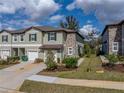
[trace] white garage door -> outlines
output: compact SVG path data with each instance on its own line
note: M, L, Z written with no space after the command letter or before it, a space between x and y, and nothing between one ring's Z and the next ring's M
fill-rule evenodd
M2 50L0 51L1 53L1 58L3 59L7 59L8 56L10 56L10 51L8 50Z
M31 60L36 60L34 59L38 58L38 52L36 51L28 51L28 59Z

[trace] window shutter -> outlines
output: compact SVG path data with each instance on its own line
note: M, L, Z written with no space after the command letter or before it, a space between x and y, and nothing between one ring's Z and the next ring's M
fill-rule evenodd
M48 33L48 41L50 41L50 33Z
M54 33L55 37L55 42L56 40L56 33Z
M3 41L4 37L2 36L2 43L4 40Z
M6 36L6 42L8 42L8 36Z
M37 41L37 34L35 34L35 41Z
M29 34L29 41L31 41L31 34Z

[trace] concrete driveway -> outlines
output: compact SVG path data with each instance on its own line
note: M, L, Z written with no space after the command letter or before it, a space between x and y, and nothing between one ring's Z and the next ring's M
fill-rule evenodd
M26 62L28 63L23 63L12 66L8 68L6 68L2 70L0 70L0 90L3 89L14 90L18 90L21 85L26 78L37 73L47 67L46 66L46 65L42 63L38 64L34 64L30 62Z

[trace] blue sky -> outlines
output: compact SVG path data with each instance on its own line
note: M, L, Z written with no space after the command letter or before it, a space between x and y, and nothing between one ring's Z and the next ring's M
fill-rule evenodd
M98 31L102 32L106 24L116 23L122 20L123 20L124 14L123 3L124 5L124 0L0 0L0 29L19 29L37 25L43 25L59 27L59 22L65 18L67 16L72 15L79 21L80 25L81 32L86 34L93 29Z

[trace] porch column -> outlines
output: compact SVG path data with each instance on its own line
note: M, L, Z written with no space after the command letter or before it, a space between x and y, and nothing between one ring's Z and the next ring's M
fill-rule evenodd
M19 47L18 50L18 56L20 56L19 51Z

